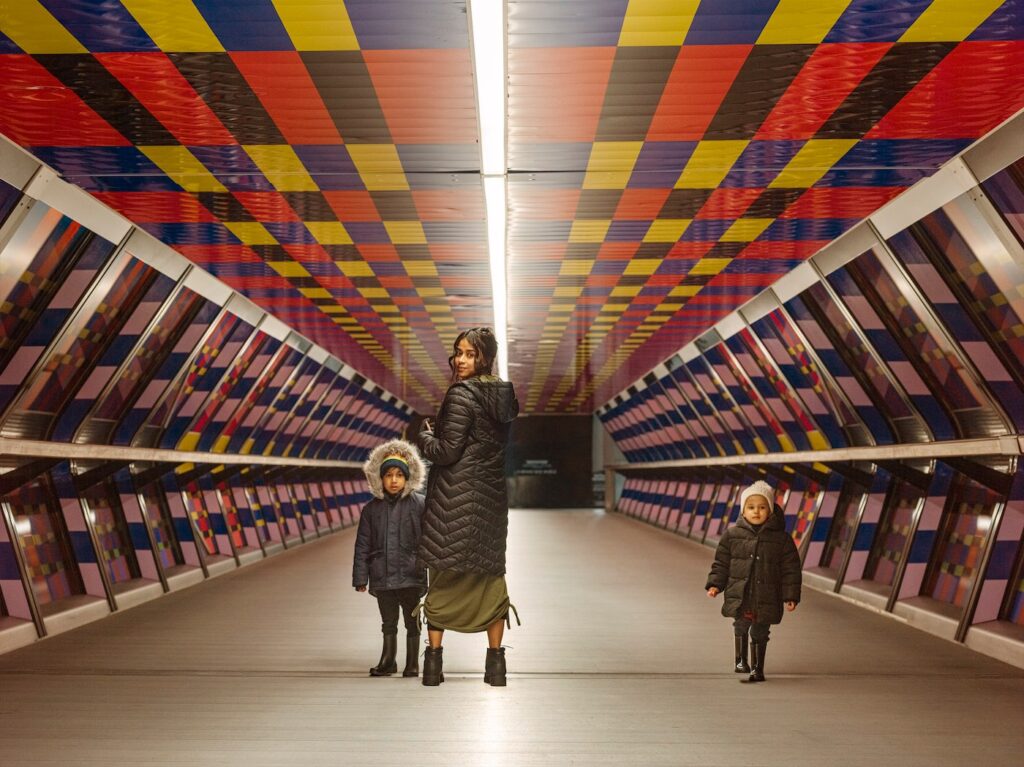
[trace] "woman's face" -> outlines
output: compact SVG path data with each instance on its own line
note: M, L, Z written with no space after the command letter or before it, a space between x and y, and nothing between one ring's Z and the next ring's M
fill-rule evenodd
M461 340L456 348L454 363L457 376L461 380L471 377L476 374L476 370L478 355L477 351L465 338Z

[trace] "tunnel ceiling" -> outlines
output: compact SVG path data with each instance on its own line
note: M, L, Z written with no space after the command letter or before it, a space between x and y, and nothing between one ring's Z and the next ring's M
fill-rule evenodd
M527 412L589 412L757 292L1024 106L1024 1L726 0L508 1L508 253L511 374ZM493 322L472 68L465 3L435 0L194 0L21 0L0 14L0 131L140 226L422 411L434 410L447 384L446 355L457 329Z

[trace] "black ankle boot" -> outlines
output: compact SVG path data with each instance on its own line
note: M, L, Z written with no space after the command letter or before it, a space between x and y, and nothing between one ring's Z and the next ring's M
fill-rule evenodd
M437 686L444 682L443 667L443 648L440 647L436 648L426 647L424 654L422 681L423 686Z
M383 676L389 676L397 671L396 657L397 649L397 635L393 634L388 634L383 636L383 647L381 657L377 665L369 670L370 676L376 677Z
M737 673L749 673L751 670L748 660L748 643L749 637L747 633L740 636L735 636L735 664L734 671Z
M485 669L484 682L493 686L503 687L507 685L505 651L504 647L497 648L488 648L485 663Z
M746 681L752 683L765 681L764 669L766 642L751 642L751 671L750 675Z
M407 649L406 652L406 664L402 674L403 677L417 677L419 672L418 655L420 634L408 634L406 640Z

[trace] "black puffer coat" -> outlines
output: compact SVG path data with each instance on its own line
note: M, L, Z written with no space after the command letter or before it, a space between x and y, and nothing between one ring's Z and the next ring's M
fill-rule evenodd
M785 530L783 511L776 505L764 524L757 531L743 518L726 530L719 543L705 589L716 588L723 593L722 615L735 618L739 614L746 595L758 622L776 624L782 620L784 602L799 602L801 595L801 565L798 551L791 537Z
M421 563L434 569L504 575L508 519L505 456L510 425L519 408L512 384L491 376L479 376L455 383L448 390L439 413L434 433L424 431L418 436L422 456L432 463L428 481L426 507L419 557Z

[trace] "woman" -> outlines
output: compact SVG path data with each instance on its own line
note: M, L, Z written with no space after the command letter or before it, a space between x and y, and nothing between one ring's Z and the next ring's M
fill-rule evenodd
M419 559L429 570L429 589L424 602L430 644L424 655L423 685L436 686L442 682L442 633L448 629L464 633L487 632L488 640L484 681L493 686L506 686L506 665L501 640L510 605L504 578L508 512L505 472L505 453L510 424L519 411L512 385L492 374L498 343L489 328L473 328L458 335L449 361L453 381L442 404L435 429L426 420L418 438L422 456L431 462Z

